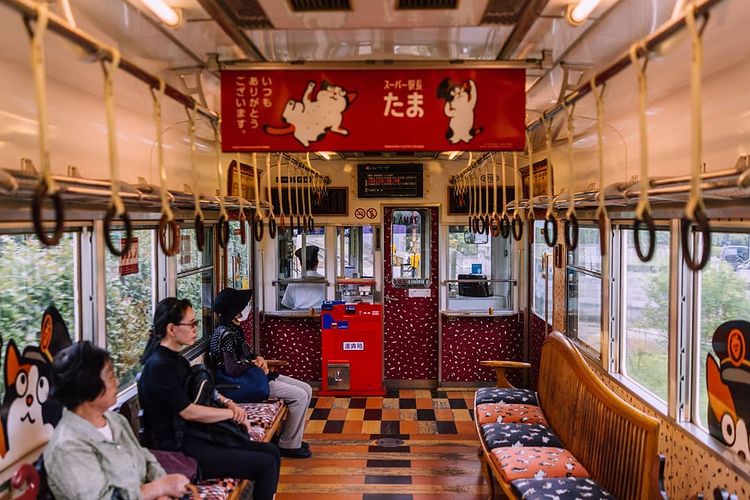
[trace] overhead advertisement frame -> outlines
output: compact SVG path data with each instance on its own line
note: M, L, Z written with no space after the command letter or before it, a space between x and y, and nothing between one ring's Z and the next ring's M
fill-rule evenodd
M488 151L521 150L525 147L525 68L402 68L390 69L247 69L222 71L222 145L225 152L258 151L434 151L457 150Z

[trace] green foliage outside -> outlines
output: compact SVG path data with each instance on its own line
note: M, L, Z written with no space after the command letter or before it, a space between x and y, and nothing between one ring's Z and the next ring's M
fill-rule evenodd
M71 337L75 338L74 292L75 288L74 267L76 236L72 233L66 233L56 247L44 247L33 234L10 234L0 235L0 281L3 285L3 297L0 303L0 335L2 335L3 347L0 357L0 373L2 373L8 341L12 338L21 350L27 345L38 343L43 311L50 305L54 305L60 312L69 330ZM4 394L4 384L0 384L0 395Z
M711 339L716 328L726 321L746 318L750 307L750 299L748 295L748 282L724 262L713 261L701 272L701 297L699 353L698 366L701 374L697 378L699 398L699 416L704 423L707 409L707 396L704 370L706 356L712 350ZM662 335L660 347L638 351L637 356L628 356L628 371L637 371L640 381L649 388L657 387L657 395L666 400L668 381L666 377L667 355L667 337ZM638 326L649 329L665 329L668 303L669 272L660 267L660 272L654 273L648 281L645 290L649 299Z
M125 387L131 384L141 367L140 358L147 341L153 315L152 302L154 285L153 281L152 252L154 237L154 230L139 230L134 232L133 236L138 239L138 273L120 276L120 258L106 252L106 330L107 348L113 360L115 371L119 379L120 387ZM113 238L124 237L124 233L113 232Z

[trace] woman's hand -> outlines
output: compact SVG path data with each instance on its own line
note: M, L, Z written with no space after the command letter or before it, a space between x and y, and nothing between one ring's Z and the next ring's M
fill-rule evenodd
M226 407L232 411L232 420L239 424L241 424L247 421L247 413L233 401L228 399L225 402Z
M263 370L266 375L269 373L269 369L266 360L261 356L257 356L253 362L254 364Z
M189 483L188 478L181 474L168 474L156 480L141 486L141 493L145 500L158 499L163 497L174 498L179 498L189 493L188 487Z

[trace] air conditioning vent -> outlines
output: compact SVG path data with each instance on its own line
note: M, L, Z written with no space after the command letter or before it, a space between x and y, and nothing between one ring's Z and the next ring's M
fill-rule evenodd
M490 0L485 11L481 21L482 24L491 24L514 25L518 20L525 4L527 0Z
M294 12L305 12L328 11L346 11L351 10L351 8L349 0L290 0L291 7Z
M458 0L399 0L396 10L411 10L456 9L458 4Z

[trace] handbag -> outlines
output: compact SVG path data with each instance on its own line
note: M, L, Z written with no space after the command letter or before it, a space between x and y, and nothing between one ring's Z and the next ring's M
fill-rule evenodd
M252 366L238 376L234 377L227 374L222 370L216 370L216 380L218 384L225 385L233 388L224 389L222 388L220 392L225 396L237 402L244 403L256 403L268 399L270 392L270 388L268 378L262 369L256 366Z
M210 424L187 421L177 416L182 425L176 426L178 443L182 443L182 435L187 435L208 441L220 447L243 448L251 441L248 433L245 427L231 420L226 420ZM200 364L192 367L186 382L186 391L194 404L221 408L225 408L218 400L218 393L215 389L211 375L205 365Z

